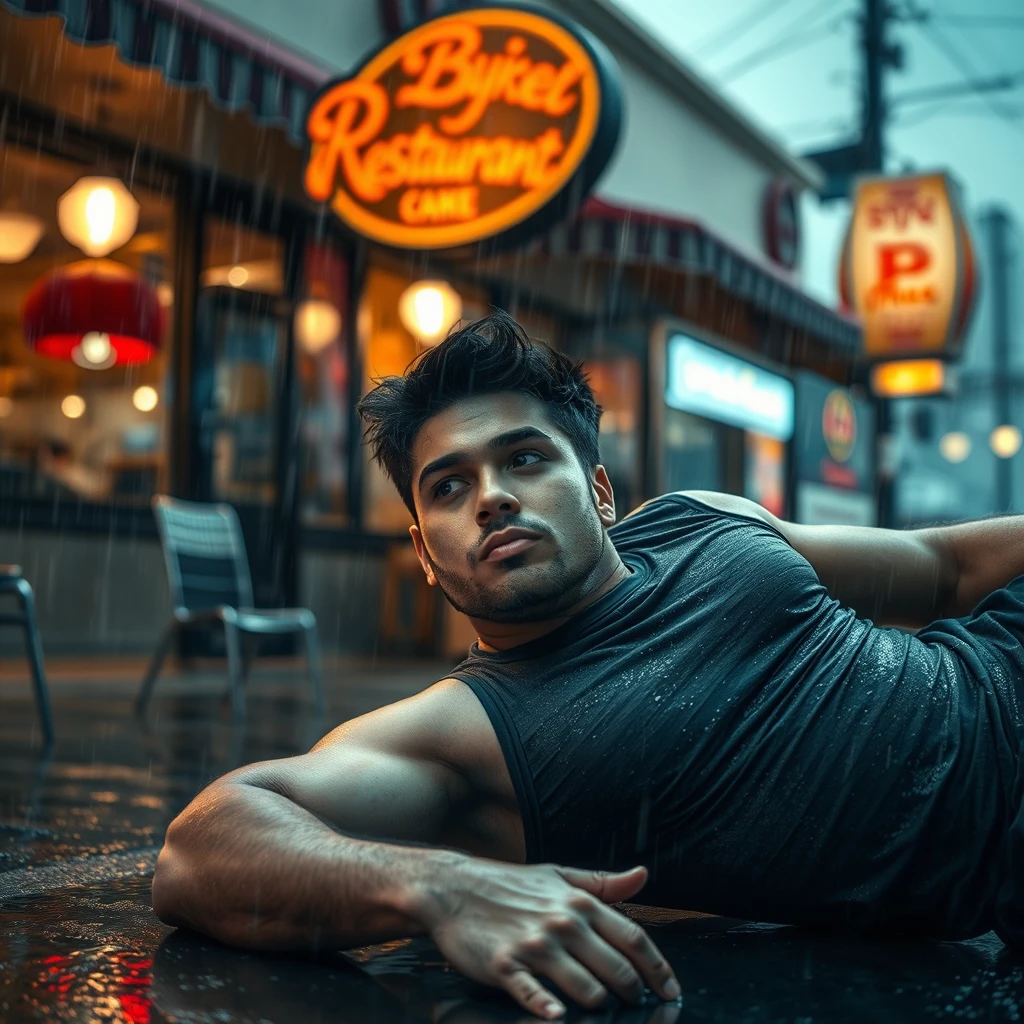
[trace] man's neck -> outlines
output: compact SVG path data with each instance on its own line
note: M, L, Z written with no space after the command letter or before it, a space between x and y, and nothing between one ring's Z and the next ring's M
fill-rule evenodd
M610 557L599 566L596 585L581 599L559 616L541 621L517 623L503 623L471 618L470 620L478 635L478 646L483 651L493 653L510 649L540 638L560 627L620 584L631 574L631 570L624 564L613 546L609 545Z

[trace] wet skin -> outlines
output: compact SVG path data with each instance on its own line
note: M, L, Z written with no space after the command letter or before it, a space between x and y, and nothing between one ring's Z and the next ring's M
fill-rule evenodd
M418 523L409 529L429 583L440 587L454 607L468 615L485 649L507 649L552 631L629 575L605 532L615 521L614 495L603 466L584 470L567 438L553 425L542 403L524 394L504 393L463 400L426 422L413 445L413 485ZM489 548L509 530L509 543Z

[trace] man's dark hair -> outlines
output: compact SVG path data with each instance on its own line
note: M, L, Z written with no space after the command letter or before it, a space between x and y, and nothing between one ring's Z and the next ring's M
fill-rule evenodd
M521 326L507 313L495 309L491 314L450 334L444 342L415 359L404 376L385 377L362 399L357 410L367 425L363 438L415 518L412 481L412 445L423 423L461 399L499 392L523 392L544 402L551 420L569 440L582 466L588 470L599 463L599 421L601 411L580 365L542 342L531 341Z

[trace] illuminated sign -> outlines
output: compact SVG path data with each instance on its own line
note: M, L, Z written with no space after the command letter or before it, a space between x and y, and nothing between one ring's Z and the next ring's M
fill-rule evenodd
M840 269L840 285L844 303L855 311L863 323L865 356L878 359L918 355L958 355L976 292L973 249L954 183L946 175L938 173L916 177L868 179L859 184Z
M456 11L429 20L385 46L351 77L328 83L312 101L305 125L309 144L303 184L310 199L327 204L351 228L372 240L402 249L451 249L498 237L507 242L518 241L564 216L584 198L614 151L621 120L621 102L613 60L596 41L559 16L518 7L482 7Z
M941 359L921 359L917 360L895 361L881 363L872 368L871 381L873 393L880 397L888 398L936 395L947 393L951 383L946 365Z
M837 462L842 463L848 460L855 446L857 434L856 412L852 401L845 389L837 388L826 397L822 414L822 434L830 455Z
M672 407L785 441L792 437L794 418L794 386L788 379L681 334L675 334L668 340L665 403Z
M872 492L874 485L874 414L869 402L853 396L849 390L809 371L800 370L795 373L796 395L796 424L793 447L795 479L836 488Z

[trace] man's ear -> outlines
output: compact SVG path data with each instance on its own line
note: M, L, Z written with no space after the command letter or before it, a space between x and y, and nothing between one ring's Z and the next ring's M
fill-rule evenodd
M415 551L418 558L425 573L428 584L432 586L437 585L437 581L427 556L421 533L418 526L414 524L409 527L409 532L412 539Z
M597 512L602 523L606 527L612 526L615 522L616 516L614 492L605 467L599 463L592 472L592 494Z

